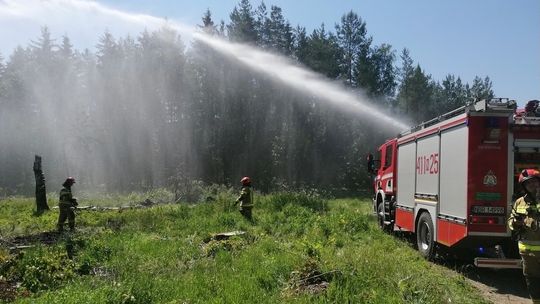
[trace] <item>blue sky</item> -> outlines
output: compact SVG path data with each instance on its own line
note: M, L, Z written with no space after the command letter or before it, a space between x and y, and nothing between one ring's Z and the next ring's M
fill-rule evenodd
M366 21L369 35L373 36L375 44L386 43L391 44L398 54L402 48L407 47L415 61L437 80L442 80L448 72L460 76L464 81L471 82L475 75L491 77L495 91L498 96L516 98L521 104L530 99L540 99L540 0L483 0L467 1L463 0L441 1L416 0L412 1L392 0L323 1L319 0L265 0L267 7L274 5L280 6L286 18L294 25L303 25L310 31L324 23L332 30L343 14L351 10L355 11ZM18 19L12 15L3 18L2 12L13 0L0 0L0 51L5 57L18 44L26 45L28 41L37 37L40 25L48 24L55 38L67 33L78 48L93 47L98 37L106 28L116 35L135 34L141 31L140 27L117 24L109 19L81 17L63 24L61 15L48 11L49 19L37 17L39 13L35 13L33 19ZM228 23L229 14L238 1L220 0L201 0L197 1L177 0L156 0L150 1L134 0L98 1L108 7L132 13L148 14L193 25L198 24L204 11L209 7L216 22L223 20ZM36 0L18 0L38 7L41 2ZM59 3L59 7L70 0L48 0ZM261 1L251 1L255 8Z

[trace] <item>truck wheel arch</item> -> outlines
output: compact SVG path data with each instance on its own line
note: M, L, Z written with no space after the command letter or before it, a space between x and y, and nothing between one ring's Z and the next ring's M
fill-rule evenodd
M416 232L416 228L418 224L419 219L423 213L427 213L431 215L427 209L421 208L420 208L417 213L416 217L415 218L413 229L413 232Z

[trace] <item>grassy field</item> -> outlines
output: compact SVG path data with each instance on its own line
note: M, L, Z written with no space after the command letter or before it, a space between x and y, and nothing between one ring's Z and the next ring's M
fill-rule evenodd
M5 249L0 249L0 290L4 285L4 301L15 295L18 303L328 303L485 303L477 291L469 285L463 277L437 265L424 261L409 243L379 231L371 215L368 200L326 200L316 195L301 193L282 193L257 197L253 224L247 221L229 204L235 199L232 192L222 192L209 202L192 205L183 204L161 205L146 209L98 212L80 211L77 217L78 230L75 234L66 233L51 245L44 245L11 254ZM0 232L3 240L54 230L57 214L54 210L39 217L32 215L33 199L13 198L0 201ZM91 201L81 199L81 205L93 204L108 205L126 203L130 198L108 197ZM243 235L219 241L211 238L216 233L237 230L246 231ZM17 283L13 290L6 287ZM70 260L68 251L74 255Z

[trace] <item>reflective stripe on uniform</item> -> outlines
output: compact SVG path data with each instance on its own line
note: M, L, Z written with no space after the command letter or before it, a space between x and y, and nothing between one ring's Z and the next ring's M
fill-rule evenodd
M527 210L528 207L526 206L518 206L516 209L516 213L521 214L526 214L528 213Z
M254 203L253 198L253 191L251 188L249 192L250 199L250 203L245 205L242 206L244 207L253 207Z
M529 241L523 242L525 241L519 241L518 243L518 247L520 251L540 251L540 241Z
M539 241L527 240L521 240L518 242L530 245L540 245L540 239Z

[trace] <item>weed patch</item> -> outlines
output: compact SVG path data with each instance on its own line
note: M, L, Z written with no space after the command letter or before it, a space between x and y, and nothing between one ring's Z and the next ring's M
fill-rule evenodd
M39 247L34 250L24 252L10 258L2 263L2 271L1 275L6 278L8 282L17 282L24 288L31 292L37 292L43 290L53 289L58 287L64 282L74 277L76 269L76 265L68 257L66 252L57 248L53 249L48 249Z
M284 296L290 296L305 293L313 295L323 293L328 287L334 276L340 273L338 270L334 270L323 273L320 269L319 261L309 257L305 262L300 269L292 272L291 273L287 286L284 291Z
M151 292L154 283L150 280L146 282L136 282L128 286L117 285L117 287L108 291L107 295L107 299L105 303L110 304L145 304L154 303L154 298Z
M228 238L220 239L212 239L208 241L201 246L203 251L204 255L208 257L215 257L219 252L223 251L230 252L234 254L239 251L243 249L248 243L245 237L239 236L233 236Z
M268 197L266 203L271 206L269 207L275 211L281 211L285 207L289 205L294 205L303 207L311 211L316 212L323 212L328 211L328 205L327 201L318 194L314 192L302 191L297 192L282 192L271 195Z

